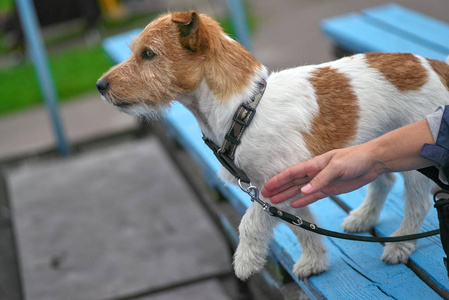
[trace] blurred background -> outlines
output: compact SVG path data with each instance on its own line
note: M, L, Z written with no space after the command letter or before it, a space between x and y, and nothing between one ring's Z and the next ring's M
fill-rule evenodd
M33 0L59 105L60 120L70 148L70 155L61 156L55 141L51 120L44 103L44 97L30 56L14 0L0 0L0 174L0 267L0 299L161 299L235 299L243 289L233 277L229 246L203 206L198 203L198 191L193 191L170 157L154 130L155 123L148 124L116 111L102 101L95 89L95 81L114 64L101 47L105 38L137 28L141 28L161 13L192 8L215 17L231 36L235 36L229 12L229 1L217 0ZM251 49L256 58L272 70L327 61L335 58L331 42L321 33L320 21L326 18L387 3L381 0L245 0L244 5L251 35ZM449 0L402 0L396 3L449 23ZM275 299L256 287L256 299Z

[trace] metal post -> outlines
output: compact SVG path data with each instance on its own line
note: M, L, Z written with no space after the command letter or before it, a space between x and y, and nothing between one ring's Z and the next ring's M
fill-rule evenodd
M248 21L246 17L246 13L242 0L227 0L228 8L231 16L232 22L236 35L237 40L249 51L252 52L252 44L248 27Z
M57 141L58 149L62 155L66 155L70 154L70 147L67 142L62 122L59 113L56 92L50 71L47 57L36 15L35 8L31 0L16 0L16 2L22 26L27 44L27 48L35 68L43 96L46 103L47 109L51 119L55 136Z

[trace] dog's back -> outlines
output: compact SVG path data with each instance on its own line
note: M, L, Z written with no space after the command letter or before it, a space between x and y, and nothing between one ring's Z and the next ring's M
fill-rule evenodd
M424 118L439 106L449 104L449 66L443 62L432 60L406 53L365 53L314 66L307 66L284 70L270 75L264 98L262 99L254 127L276 128L276 131L254 128L244 139L251 139L250 143L261 145L261 140L271 140L270 149L274 144L284 148L281 152L295 147L290 140L301 139L292 142L302 145L310 152L310 156L318 155L330 150L364 142L397 128ZM296 156L299 160L309 159L308 154L303 154L303 158Z

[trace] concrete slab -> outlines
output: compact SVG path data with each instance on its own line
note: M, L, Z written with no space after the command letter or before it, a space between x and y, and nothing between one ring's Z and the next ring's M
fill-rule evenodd
M195 203L194 196L176 171L159 144L153 137L144 140L95 151L61 161L29 164L12 172L8 175L14 212L25 289L26 299L105 299L168 285L198 277L231 272L231 265L227 247L207 216Z
M233 300L227 294L218 280L210 280L196 284L174 289L167 292L161 293L146 297L140 298L137 300L185 300L189 299L214 300Z

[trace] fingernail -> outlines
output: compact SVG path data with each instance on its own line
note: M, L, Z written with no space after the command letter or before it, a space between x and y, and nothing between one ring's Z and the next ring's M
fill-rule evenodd
M311 184L309 184L305 185L305 186L301 188L301 192L305 194L307 194L312 188Z

